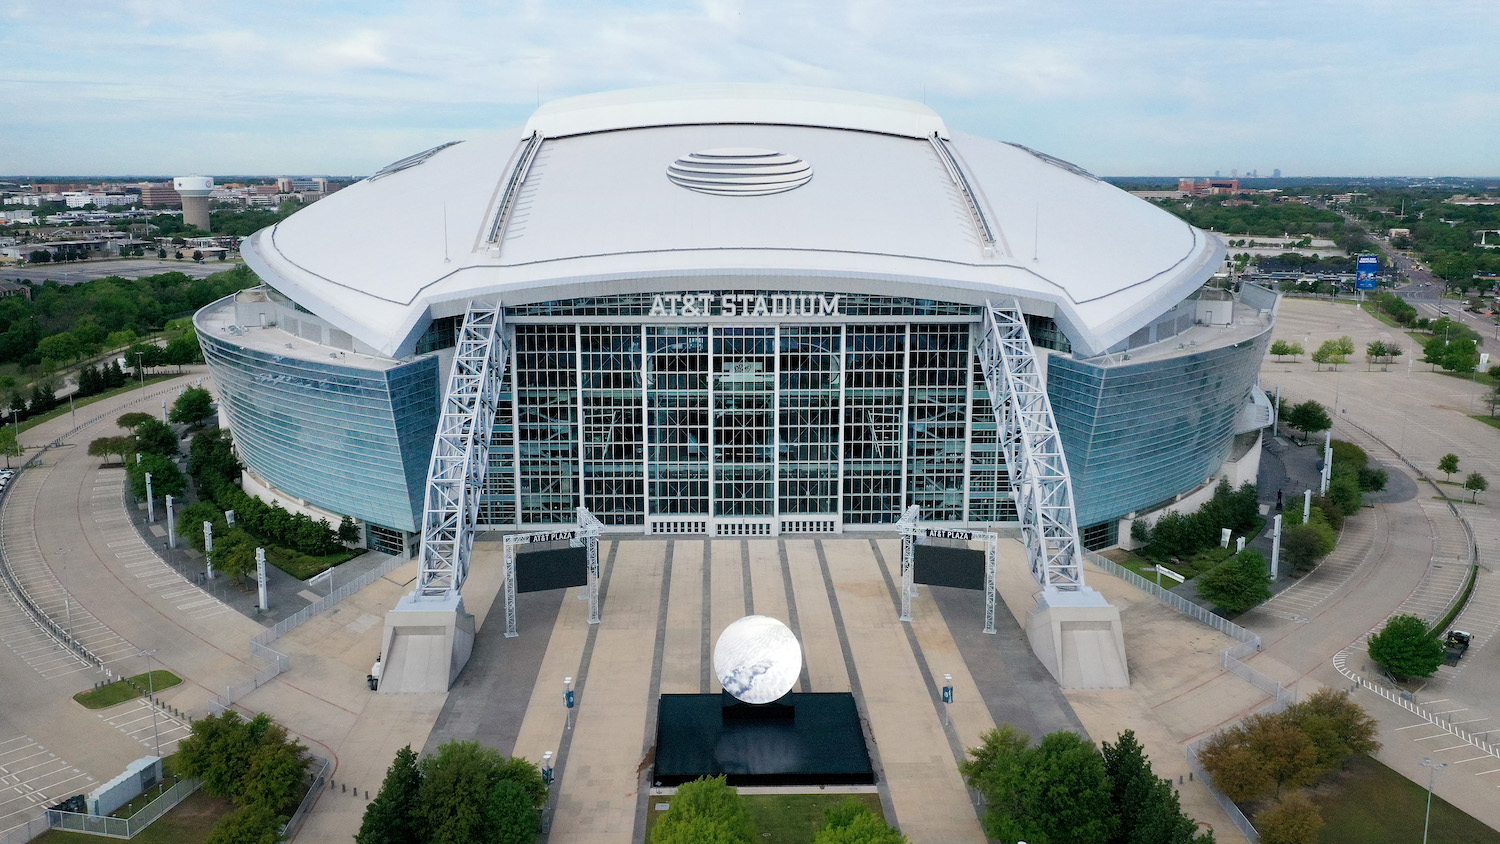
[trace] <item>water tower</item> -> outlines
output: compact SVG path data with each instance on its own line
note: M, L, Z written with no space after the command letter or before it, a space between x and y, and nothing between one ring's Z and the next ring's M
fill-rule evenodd
M204 231L210 231L209 198L214 188L214 182L211 177L190 176L173 178L174 188L181 198L184 224L194 226Z

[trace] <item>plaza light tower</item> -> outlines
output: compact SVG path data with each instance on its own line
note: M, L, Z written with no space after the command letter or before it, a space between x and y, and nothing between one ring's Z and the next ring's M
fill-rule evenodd
M206 232L210 230L209 198L214 188L214 182L211 177L187 176L173 178L174 188L181 198L184 224L196 227Z

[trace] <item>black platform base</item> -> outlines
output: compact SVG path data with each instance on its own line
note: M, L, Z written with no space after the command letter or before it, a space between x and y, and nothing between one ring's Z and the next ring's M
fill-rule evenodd
M733 711L746 705L728 708L720 695L662 695L659 704L653 783L659 786L674 786L703 777L725 775L732 786L868 785L876 782L853 696L848 693L793 693L766 707L777 707L772 717L744 717L751 713Z

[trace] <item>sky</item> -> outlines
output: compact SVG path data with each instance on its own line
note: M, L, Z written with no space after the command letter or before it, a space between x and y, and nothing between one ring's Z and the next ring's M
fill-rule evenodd
M1283 176L1500 176L1500 3L1490 0L1193 0L1189 2L1030 0L749 0L460 3L311 0L240 2L161 0L7 0L0 8L0 175L365 175L416 150L520 127L539 102L605 90L702 82L769 82L849 89L926 102L954 129L1036 148L1102 175L1196 175L1281 169Z

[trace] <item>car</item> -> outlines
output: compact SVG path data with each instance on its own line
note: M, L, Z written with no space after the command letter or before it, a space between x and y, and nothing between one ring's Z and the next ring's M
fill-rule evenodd
M1450 315L1450 311L1445 308L1440 309L1440 314L1444 316Z

